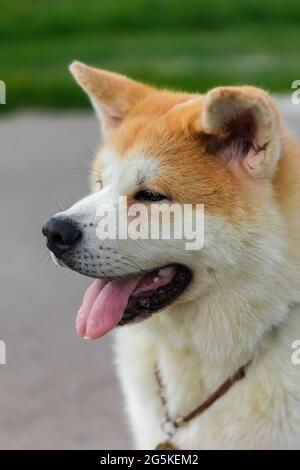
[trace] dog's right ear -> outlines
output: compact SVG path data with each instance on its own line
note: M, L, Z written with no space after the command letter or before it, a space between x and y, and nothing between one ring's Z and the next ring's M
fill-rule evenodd
M273 101L266 91L251 86L229 87L216 87L209 91L205 97L200 122L201 131L208 137L207 150L228 165L245 170L247 174L253 177L264 178L274 174L281 151L280 124L279 115Z
M119 126L126 115L134 105L151 93L152 89L147 86L134 81L122 75L91 67L76 61L70 65L70 71L78 83L89 96L98 116L100 120L104 139L107 139L112 132Z

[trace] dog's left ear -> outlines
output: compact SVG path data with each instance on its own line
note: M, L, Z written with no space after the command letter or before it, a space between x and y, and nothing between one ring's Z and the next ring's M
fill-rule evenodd
M89 96L99 118L101 123L102 132L105 139L119 126L130 110L135 105L141 100L151 93L152 89L147 86L134 81L122 75L91 67L79 62L75 61L70 66L71 73L79 84Z
M206 137L208 152L213 154L227 164L242 168L250 175L258 177L270 176L274 173L280 154L280 125L278 112L270 96L263 90L249 86L241 87L220 87L210 90L204 99L204 104L201 115L200 130Z

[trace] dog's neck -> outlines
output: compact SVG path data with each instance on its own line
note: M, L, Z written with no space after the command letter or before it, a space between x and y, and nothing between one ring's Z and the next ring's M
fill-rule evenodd
M279 274L277 280L275 273L271 291L265 288L265 295L256 295L256 299L251 299L250 293L257 288L257 284L245 283L241 286L236 285L225 300L223 289L218 289L209 296L184 304L179 304L149 320L149 324L145 326L154 343L158 362L162 374L170 386L178 387L178 381L186 388L188 380L190 386L195 385L200 390L202 384L204 394L210 392L245 363L263 353L270 339L283 322L288 318L290 307L296 296L293 287L286 283ZM202 394L196 399L201 400ZM273 296L276 291L278 296Z

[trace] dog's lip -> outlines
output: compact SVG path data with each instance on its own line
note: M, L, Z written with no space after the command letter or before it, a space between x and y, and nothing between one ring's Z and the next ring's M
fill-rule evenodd
M103 281L112 281L116 280L123 281L127 281L133 278L143 277L160 270L172 267L176 267L178 271L183 270L186 274L187 281L186 282L187 286L189 284L192 278L192 272L190 268L183 264L174 262L172 263L166 264L156 268L146 269L125 274L118 274L118 276L110 275L103 276L99 277L95 272L86 271L85 269L82 269L82 265L78 265L71 259L67 257L63 256L59 258L51 254L54 262L60 266L65 267L85 276ZM156 289L152 289L147 292L148 295L154 294ZM133 297L137 297L136 293Z
M173 264L162 268L158 268L147 273L141 272L136 276L129 276L126 280L115 277L110 280L97 278L87 290L84 296L83 301L76 318L76 328L79 335L85 337L92 339L97 339L109 332L115 327L136 320L142 320L172 303L185 290L191 279L191 271L187 267L177 264ZM156 279L160 272L160 276L157 281Z
M132 294L129 299L128 304L118 325L123 325L133 321L140 321L165 308L174 302L186 289L190 283L192 278L192 271L187 266L180 264L172 264L160 269L165 269L173 266L176 270L170 282L156 289L148 290L137 295Z
M148 276L158 275L162 271L169 270L173 269L173 273L169 273L171 274L170 282L166 284L163 282L163 287L167 287L176 275L178 271L184 270L189 272L192 278L192 274L190 269L185 265L178 263L170 263L157 268L147 269L128 274L124 274L116 276L112 275L99 277L95 276L87 275L88 277L92 277L101 281L112 281L116 280L121 281L127 281L131 279L140 277L141 278L139 282L130 297L138 298L153 294L157 290L161 287L159 284L152 288L148 288L142 289L141 284L145 282L145 278ZM62 266L68 267L68 265L60 261Z
M136 287L132 293L130 297L140 297L151 294L160 288L168 284L172 281L172 280L176 274L177 268L175 264L167 266L152 270L146 273L142 273L136 277L142 276Z

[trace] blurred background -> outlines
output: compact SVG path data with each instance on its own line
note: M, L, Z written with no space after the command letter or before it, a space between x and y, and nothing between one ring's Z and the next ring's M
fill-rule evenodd
M290 87L291 79L299 73L300 8L298 0L243 0L238 2L234 0L88 0L1 0L0 33L0 62L1 78L8 83L10 93L7 108L26 106L38 106L78 108L87 105L87 101L70 79L66 67L74 58L109 69L118 71L157 85L190 90L203 90L219 84L253 83L278 92L286 92Z
M75 333L74 318L89 280L53 266L48 257L40 231L41 225L62 206L67 207L88 191L88 170L90 157L101 139L88 100L69 75L67 65L74 59L125 74L158 86L202 92L216 85L249 83L264 87L274 93L284 117L296 134L300 136L299 106L291 103L291 82L300 78L300 5L298 0L212 0L208 1L192 0L0 0L0 80L5 81L7 89L6 104L0 106L0 192L1 208L0 337L7 345L7 365L0 365L0 449L126 449L132 445L124 414L121 395L114 372L111 348L112 336L93 343L78 338Z

